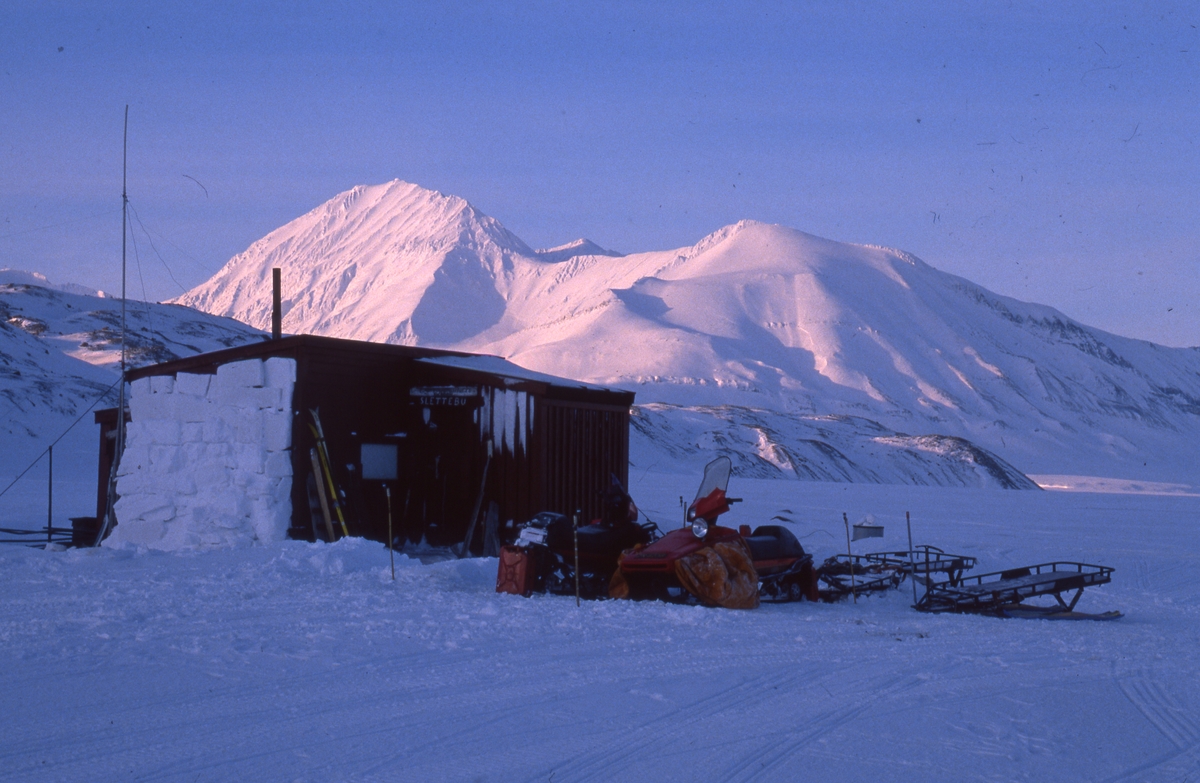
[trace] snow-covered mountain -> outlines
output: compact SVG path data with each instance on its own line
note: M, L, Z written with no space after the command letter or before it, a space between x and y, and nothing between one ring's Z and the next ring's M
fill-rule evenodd
M0 476L14 476L99 398L98 408L116 405L121 345L121 300L75 292L87 288L52 284L40 275L4 269L0 274L0 433L5 447L0 450ZM236 321L173 305L128 301L127 306L127 357L132 367L260 340L263 334ZM73 456L68 468L95 464L96 426L86 418L74 429L68 446L58 451L59 460ZM84 475L94 488L95 476L89 473Z
M581 238L568 243L548 249L539 249L535 251L538 258L543 261L556 262L565 261L577 256L601 256L620 257L624 255L619 252L605 249L593 242L584 238Z
M999 296L898 250L829 241L785 227L745 221L722 228L691 247L619 256L583 240L539 253L462 199L396 181L382 185L356 187L263 238L177 302L265 328L270 320L270 268L283 268L285 330L496 353L531 369L635 389L640 403L662 403L658 415L715 416L713 423L768 412L821 419L825 431L846 421L871 422L897 436L939 435L965 439L1030 472L1180 478L1191 471L1181 459L1200 434L1200 350L1167 348L1100 332L1046 307ZM790 446L765 440L750 456L787 474L773 454ZM906 480L940 482L914 472Z
M286 331L406 344L448 345L472 337L498 320L505 310L504 292L518 261L536 258L535 252L493 219L484 215L463 200L397 181L380 186L354 188L269 234L232 259L213 278L173 301L210 313L225 315L266 330L271 326L271 268L281 266Z
M104 292L73 283L59 284L52 283L43 275L39 273L7 268L0 269L0 285L31 285L55 291L103 298L107 296Z

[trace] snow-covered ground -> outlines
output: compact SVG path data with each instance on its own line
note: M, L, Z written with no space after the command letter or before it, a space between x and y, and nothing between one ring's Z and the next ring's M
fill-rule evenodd
M0 547L0 780L431 780L1195 781L1200 775L1200 497L1173 494L1012 491L734 479L729 491L747 500L726 519L753 524L784 515L818 561L845 544L840 514L876 516L887 535L868 549L904 546L904 511L912 511L915 539L979 557L978 572L1057 559L1077 559L1116 567L1113 583L1086 592L1080 610L1122 610L1124 619L1099 624L923 615L912 610L910 587L854 605L772 604L750 612L606 601L576 607L572 598L495 595L495 559L425 564L400 556L391 582L386 549L354 539L327 546L294 542L204 553L166 554L107 549L50 552ZM678 495L692 495L698 476L633 472L630 488L644 510L662 526L678 519Z

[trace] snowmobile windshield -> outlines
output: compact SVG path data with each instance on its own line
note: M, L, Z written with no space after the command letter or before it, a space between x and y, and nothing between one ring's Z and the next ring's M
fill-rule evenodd
M731 470L731 460L727 457L719 457L706 465L704 475L700 487L692 504L693 506L702 499L710 495L713 491L718 489L724 492L727 488Z

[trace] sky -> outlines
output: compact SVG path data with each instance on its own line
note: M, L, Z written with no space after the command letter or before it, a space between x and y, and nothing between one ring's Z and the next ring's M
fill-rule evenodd
M466 199L536 248L584 237L623 253L684 247L741 218L778 223L831 239L900 248L1001 294L1054 306L1073 318L1115 333L1174 346L1200 346L1200 5L1193 3L660 3L312 3L14 2L0 6L0 264L118 293L121 285L122 130L128 104L129 297L162 300L200 283L258 238L353 186L402 179Z

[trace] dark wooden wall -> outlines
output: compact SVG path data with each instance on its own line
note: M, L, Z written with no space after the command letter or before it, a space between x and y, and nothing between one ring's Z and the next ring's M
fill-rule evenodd
M539 418L538 435L541 446L539 465L544 484L544 504L547 510L569 513L577 508L582 510L584 519L589 520L600 517L603 492L609 487L612 476L616 476L623 486L628 487L628 448L629 408L542 399L539 403Z

